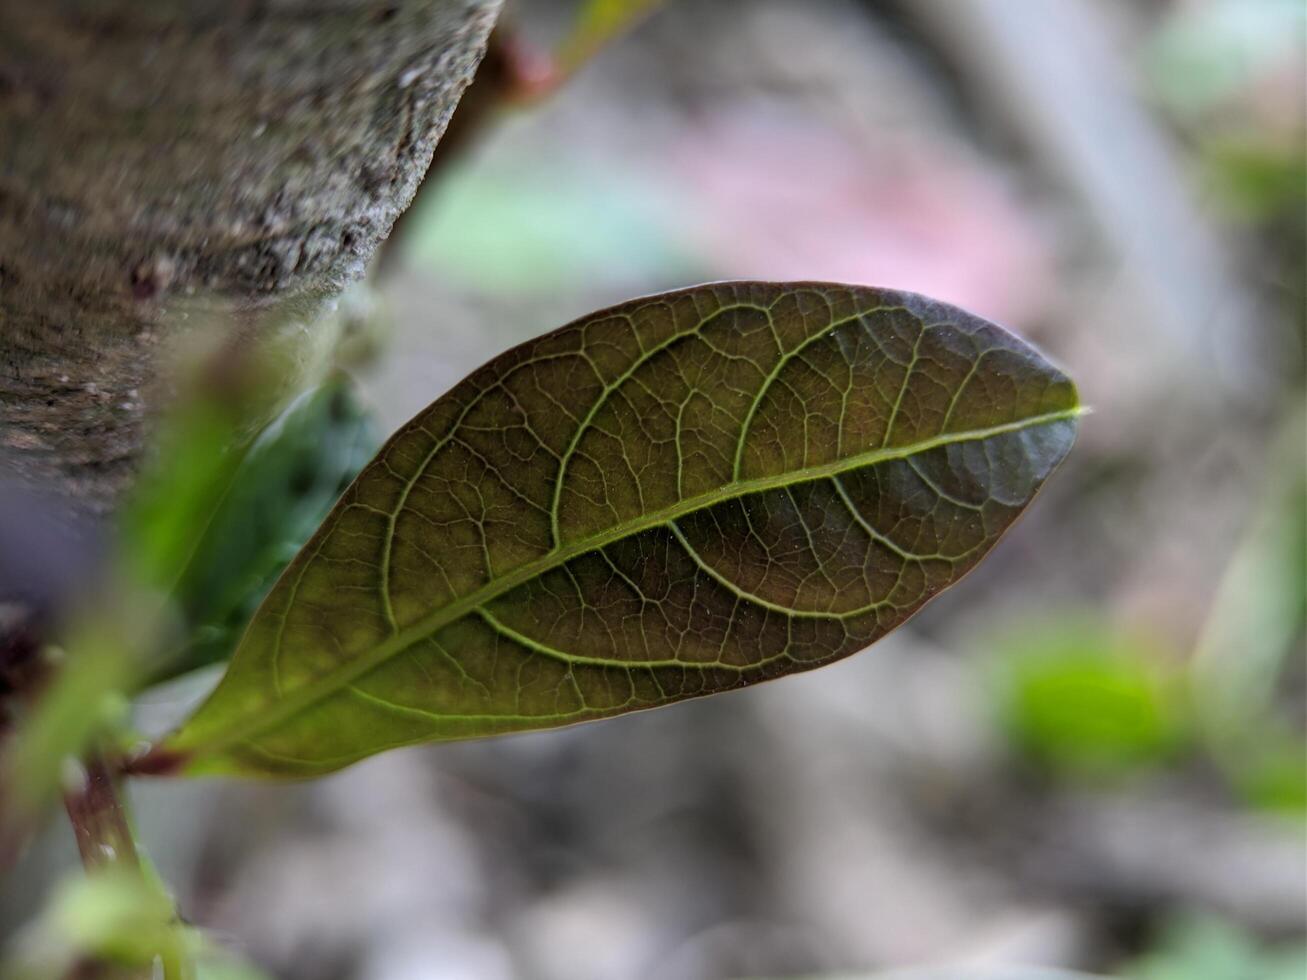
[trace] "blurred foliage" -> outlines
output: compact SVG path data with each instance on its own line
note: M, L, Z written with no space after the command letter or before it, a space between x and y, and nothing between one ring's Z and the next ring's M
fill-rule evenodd
M161 975L168 980L267 980L267 976L213 942L204 932L178 921L171 899L154 877L121 866L66 878L57 888L42 915L17 936L0 964L0 980L54 980L61 977L113 978Z
M228 486L236 453L228 449L240 414L215 391L249 392L248 382L229 386L225 380L196 384L163 425L161 447L141 483L142 489L127 506L123 522L125 531L94 585L83 590L64 612L55 643L46 641L42 652L48 668L38 696L25 703L13 736L4 747L2 782L5 790L0 815L6 833L31 822L56 798L64 769L94 743L119 739L130 719L129 700L170 635L176 632L177 619L166 595L192 554L198 531Z
M1229 217L1266 226L1280 237L1287 278L1301 287L1301 265L1307 245L1307 132L1301 76L1307 59L1307 5L1298 0L1211 0L1202 3L1175 4L1146 51L1144 70L1158 99L1194 147L1205 185Z
M1307 975L1307 946L1297 943L1274 946L1256 940L1229 923L1213 917L1190 916L1172 921L1146 953L1128 962L1112 975L1122 980L1300 980ZM1088 973L1026 965L929 967L870 974L840 974L801 978L805 980L1097 980L1107 980Z
M21 822L40 812L58 792L65 760L78 757L95 739L123 728L131 715L127 695L139 678L138 652L155 644L162 615L160 604L149 596L130 589L114 589L84 608L67 635L67 647L46 648L55 673L40 697L23 715L12 740L5 747L3 784L7 793L0 817Z
M380 442L347 377L339 373L318 387L302 394L258 436L235 468L229 491L216 501L213 512L178 583L174 596L186 621L189 637L184 652L164 664L169 675L218 661L228 656L246 623L278 575L310 537L337 498L370 457Z
M285 346L271 341L192 353L176 381L181 395L161 419L150 448L150 456L119 516L121 538L118 549L123 574L143 588L170 595L189 566L214 516L229 491L241 461L255 435L277 411L287 387L279 379L287 372Z
M1152 638L1118 628L1088 609L1026 622L996 643L997 654L991 665L991 692L1002 731L1018 752L1049 770L1072 777L1116 773L1163 763L1183 752L1202 753L1216 764L1234 791L1256 808L1301 816L1307 813L1307 745L1299 709L1285 700L1296 687L1288 673L1298 668L1307 626L1307 479L1302 448L1307 442L1307 415L1302 404L1290 412L1268 460L1265 499L1255 510L1243 543L1231 557L1192 656L1184 659L1160 648Z
M377 442L346 377L339 375L299 397L252 442L242 434L250 427L246 386L202 385L166 421L160 447L125 515L114 560L117 570L75 613L58 646L46 650L56 669L42 695L25 712L4 755L5 784L10 793L6 821L21 825L40 813L57 793L64 759L75 758L97 738L131 743L129 696L146 684L225 657L263 595L371 453Z
M247 963L228 956L218 955L208 955L197 963L196 980L269 980L269 976Z
M243 356L239 381L229 376L198 390L167 416L151 465L145 470L121 520L120 554L135 581L173 597L193 634L181 662L156 665L152 673L193 666L221 657L229 647L230 639L285 561L300 545L377 444L346 376L338 374L300 395L260 432L256 423L262 411L261 378L276 366L255 356Z
M1307 742L1299 719L1282 701L1281 691L1302 687L1285 683L1287 670L1301 669L1301 654L1307 633L1307 469L1302 448L1307 444L1307 403L1301 403L1290 412L1270 452L1264 499L1255 511L1245 538L1227 566L1200 637L1191 672L1193 697L1203 740L1236 789L1256 806L1307 815Z
M1229 923L1208 916L1179 919L1166 929L1150 952L1122 969L1121 976L1127 980L1300 980L1307 975L1307 946L1295 944L1276 948L1258 942Z
M188 403L165 420L155 464L146 469L121 519L125 540L120 550L136 580L166 591L184 572L203 530L227 491L239 460L238 442L234 445L238 418L217 399L200 398Z
M912 968L872 974L836 974L799 978L795 980L1107 980L1087 973L1035 966L1017 965L996 966L967 966Z
M1031 624L999 644L1000 655L993 663L991 681L999 725L1014 747L1029 759L1052 770L1080 776L1110 775L1161 762L1174 754L1186 741L1181 682L1176 670L1160 662L1155 650L1144 638L1115 630L1086 614L1069 613L1040 624Z
M558 49L555 58L559 68L565 74L571 73L593 57L598 51L662 4L665 0L582 0L578 7L575 21L570 32Z
M1168 107L1186 118L1198 117L1230 103L1269 70L1273 70L1302 55L1302 41L1307 28L1307 7L1299 0L1218 0L1218 2L1178 4L1152 43L1146 66L1153 86Z
M171 379L177 393L152 434L147 459L117 517L121 574L142 588L171 596L207 561L200 549L215 546L210 532L237 480L250 479L250 471L241 469L253 446L302 392L320 385L338 392L349 383L331 372L353 356L366 357L372 342L362 335L381 314L366 289L350 290L319 316L311 301L307 310L291 303L235 328L226 313L202 309L175 315L193 321L185 335L191 342L176 353ZM327 424L351 424L346 411L322 424L322 438L328 438ZM293 403L305 411L301 397Z
M1269 220L1296 214L1292 209L1307 202L1307 152L1296 153L1250 141L1225 138L1213 140L1206 148L1206 166L1212 178L1211 183L1220 195L1228 210L1252 220Z
M117 976L104 968L121 968L138 977L142 968L150 970L159 959L166 980L190 976L186 966L203 945L199 934L177 922L170 897L149 878L129 869L118 867L67 879L58 888L43 915L20 936L0 972L4 980L46 980L66 976ZM96 964L96 972L90 972L90 963Z
M144 684L226 656L247 619L282 568L309 537L336 498L369 457L377 441L346 377L338 374L295 400L252 441L244 437L252 418L244 384L201 386L166 420L161 446L122 525L113 574L82 606L63 636L64 648L48 648L56 668L47 687L23 717L5 754L6 819L19 827L32 821L57 793L67 765L98 740L131 740L128 696ZM100 872L66 885L3 976L19 979L64 976L85 961L147 971L156 956L168 964L165 977L190 977L199 936L175 924L172 901L146 867ZM198 977L251 977L251 973L210 954Z
M619 174L586 167L580 163L546 162L525 160L520 169L492 165L460 166L442 176L441 194L424 196L412 218L410 247L417 262L465 285L496 292L573 291L601 282L650 281L692 273L697 264L679 248L665 216L669 213L658 188L631 174Z

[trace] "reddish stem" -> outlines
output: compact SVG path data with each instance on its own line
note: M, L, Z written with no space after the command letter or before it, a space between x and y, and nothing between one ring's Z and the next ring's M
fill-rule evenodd
M101 754L93 752L84 760L85 776L81 786L65 791L65 806L72 825L83 864L88 871L113 865L139 867L139 860L126 810L121 800L117 774L110 767Z

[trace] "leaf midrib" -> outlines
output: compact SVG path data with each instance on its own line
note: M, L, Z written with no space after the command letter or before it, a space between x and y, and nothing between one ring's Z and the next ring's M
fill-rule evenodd
M608 528L604 531L558 547L472 592L436 609L410 626L395 633L364 654L286 696L252 718L247 717L225 726L229 734L192 749L181 746L181 751L201 755L217 753L276 728L309 705L333 695L389 661L394 656L510 590L573 559L639 533L662 526L688 514L732 499L831 477L876 464L913 456L944 446L981 440L1079 417L1085 410L1078 406L981 429L945 434L900 447L879 448L832 462L775 475L733 481L718 488ZM639 669L643 663L632 660L629 669Z

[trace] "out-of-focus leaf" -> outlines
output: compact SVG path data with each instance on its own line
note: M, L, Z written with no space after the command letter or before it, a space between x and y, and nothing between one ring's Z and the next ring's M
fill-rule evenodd
M122 515L119 545L96 586L77 596L61 627L59 647L46 650L58 659L57 670L22 717L3 759L4 808L30 814L39 811L54 795L65 759L79 757L92 740L124 726L129 716L127 697L150 671L176 620L168 595L184 571L211 516L226 493L240 457L238 436L247 392L256 375L228 384L199 385L166 420L155 455Z
M1227 772L1237 790L1250 805L1263 810L1296 817L1307 816L1307 747L1301 734L1286 730L1288 726L1271 724L1246 741L1252 744L1252 755L1241 756L1237 764L1224 752Z
M38 771L43 764L56 769L59 755L48 760L41 753L60 750L70 733L74 750L80 747L77 725L94 719L105 700L104 676L81 686L81 692L70 701L56 683L53 688L60 702L37 734L28 732L34 715L43 716L36 692L51 690L51 675L59 653L48 645L49 632L67 626L78 605L103 575L104 550L97 534L53 494L0 482L0 871L10 862L32 830L39 808L56 782L53 774Z
M1156 949L1123 969L1120 975L1128 980L1274 980L1298 980L1307 975L1307 948L1299 944L1275 948L1262 945L1230 924L1209 917L1194 917L1178 920L1164 932Z
M1241 544L1230 561L1201 632L1192 668L1193 693L1203 736L1212 753L1236 787L1254 803L1282 811L1307 813L1307 750L1301 728L1277 701L1286 664L1301 651L1307 622L1307 478L1302 448L1307 439L1307 404L1299 403L1291 410L1270 455L1266 493Z
M653 12L665 0L583 0L577 13L577 17L571 32L558 48L556 62L562 74L570 74L618 35L631 28L637 21Z
M114 569L96 589L84 589L62 626L61 645L46 652L60 660L43 690L22 712L0 764L2 810L9 821L29 820L55 795L63 760L78 757L93 738L123 728L129 716L127 697L141 685L228 655L244 624L278 572L306 540L375 444L345 379L339 377L302 396L252 443L245 433L266 395L247 392L273 365L251 356L241 362L255 365L238 383L212 384L184 399L166 422L156 458L127 508ZM180 637L190 637L180 654L168 648ZM18 831L0 827L0 839Z
M1176 6L1146 52L1146 67L1154 86L1165 102L1183 116L1195 116L1206 112L1256 81L1258 76L1268 74L1302 57L1302 37L1307 28L1307 8L1298 0L1217 0L1206 3Z
M1211 176L1211 184L1234 213L1253 219L1301 220L1303 208L1307 201L1307 151L1300 142L1288 149L1249 139L1211 139L1205 149L1204 163Z
M1160 667L1152 650L1140 639L1117 633L1086 615L1069 614L1045 623L1027 623L1005 643L995 667L994 686L1000 724L1016 748L1036 762L1073 775L1104 775L1159 761L1174 752L1183 743L1185 723L1179 676Z
M232 487L244 457L257 436L282 413L295 395L319 383L333 365L342 336L349 333L355 317L354 304L342 302L307 327L294 303L270 312L244 331L234 331L224 315L199 308L191 313L192 325L186 336L220 338L178 354L173 378L179 394L169 406L153 439L146 464L119 516L122 573L143 588L172 595L193 562L209 528ZM213 323L194 323L213 318Z
M664 190L630 175L605 172L577 163L564 166L532 161L529 168L484 166L453 170L443 177L442 193L421 200L409 222L409 247L416 260L448 277L491 291L559 291L595 283L671 279L697 267L688 250L678 244L667 224L667 214L673 209Z
M213 954L199 961L197 965L196 980L273 980L270 976L249 964L228 956Z
M183 572L208 521L228 489L240 457L235 420L221 407L205 399L185 406L168 419L158 456L166 462L146 470L122 518L129 544L123 551L140 582L166 588Z
M370 457L378 442L346 376L339 375L298 397L250 446L232 476L231 487L217 505L176 588L176 597L192 631L186 651L166 664L169 674L211 663L228 656L242 629L274 580L310 536L337 498Z
M202 931L179 921L171 898L152 873L121 867L112 867L69 878L59 884L46 908L5 946L0 964L0 980L48 980L73 977L152 977L161 966L163 980L268 980L267 976L222 947Z
M41 980L72 975L76 966L94 963L109 967L149 969L158 961L164 965L165 977L183 977L203 942L200 935L177 921L171 900L149 877L125 868L112 868L68 880L59 888L45 913L20 936L0 969L3 980Z
M78 758L95 738L122 727L130 716L126 693L135 686L141 666L137 652L156 644L162 615L157 599L129 589L114 591L81 611L81 615L68 627L67 649L48 647L45 655L57 670L22 718L6 748L0 772L2 810L14 809L20 815L38 813L57 792L64 760Z
M961 310L909 293L821 284L733 283L701 287L635 301L592 315L494 359L403 427L359 477L263 603L216 692L151 759L194 772L321 774L396 745L560 726L731 689L832 662L878 640L975 565L1013 522L1072 445L1080 411L1073 383L1018 338Z
M1080 972L1031 966L950 966L914 968L869 974L826 974L796 978L790 980L1109 980L1107 978Z

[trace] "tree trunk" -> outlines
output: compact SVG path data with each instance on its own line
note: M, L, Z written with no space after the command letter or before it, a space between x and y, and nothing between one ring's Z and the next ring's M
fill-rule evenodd
M65 491L85 510L107 512L135 470L157 386L160 356L189 306L199 303L223 316L203 318L205 331L290 305L300 322L308 323L324 301L356 278L415 192L452 110L472 74L502 0L0 0L0 470Z

